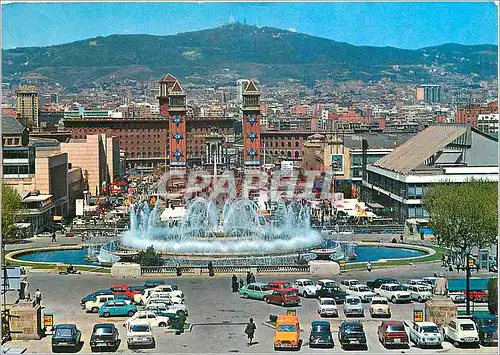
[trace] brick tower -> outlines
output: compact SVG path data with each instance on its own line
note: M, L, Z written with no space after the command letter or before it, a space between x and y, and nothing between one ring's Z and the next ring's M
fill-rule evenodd
M243 123L244 145L244 165L248 167L254 166L258 168L261 164L260 151L261 134L260 121L260 93L253 81L254 80L250 80L247 85L242 94L243 98L242 110L243 112Z
M176 80L171 87L168 88L168 106L169 128L169 149L170 167L178 167L183 168L187 166L186 139L186 113L187 109L186 104L186 94L178 80Z

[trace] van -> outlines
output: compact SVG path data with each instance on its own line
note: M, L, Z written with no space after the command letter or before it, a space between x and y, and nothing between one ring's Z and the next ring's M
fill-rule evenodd
M299 320L297 316L291 315L279 315L277 319L275 328L274 337L274 350L287 349L300 349L300 329Z

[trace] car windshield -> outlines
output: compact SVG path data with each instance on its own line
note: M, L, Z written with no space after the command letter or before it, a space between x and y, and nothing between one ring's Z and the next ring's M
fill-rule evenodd
M263 286L261 286L261 290L264 291L269 291L270 289L271 288L267 285ZM258 287L257 285L256 287Z
M282 325L278 326L278 331L283 332L296 332L297 330L297 328L293 325Z
M372 304L388 304L388 301L386 300L374 300L373 299Z
M325 282L323 286L323 287L327 288L331 288L335 286L335 283L333 282Z
M280 284L279 287L284 289L286 288L290 288L293 286L289 283L282 283L284 284Z
M497 319L495 318L496 319L490 318L486 318L488 319L482 319L480 322L481 326L486 327L492 327L497 326Z
M398 286L391 286L391 291L403 291L403 290L402 286L396 285Z
M425 326L421 328L424 333L437 333L439 332L437 327L435 326Z
M290 296L288 297L295 296L296 296L296 293L294 292L290 292L292 291L284 293L285 296Z
M346 302L352 305L355 305L360 303L360 302L359 298L348 298L347 297Z
M95 329L95 334L98 335L108 334L112 334L113 332L111 327L99 327Z
M137 325L132 325L131 327L131 331L136 332L148 332L149 330L149 326L144 324L139 324Z
M322 300L321 303L323 305L335 305L335 304L334 300Z
M356 289L360 292L367 292L372 291L366 286L360 286Z
M313 281L304 281L303 284L305 286L310 286L314 285Z
M330 327L327 325L317 325L313 327L312 328L312 332L330 332Z
M418 287L418 291L421 292L428 292L429 290L429 288L427 287Z
M348 327L347 325L346 331L349 332L361 332L363 331L363 327L360 325L349 325Z
M404 332L405 330L405 329L403 325L389 325L387 329L388 332Z
M58 337L71 337L72 335L72 329L66 328L59 328L61 329L57 329L55 335Z
M470 331L476 330L475 329L475 328L473 324L461 324L460 326L461 330Z

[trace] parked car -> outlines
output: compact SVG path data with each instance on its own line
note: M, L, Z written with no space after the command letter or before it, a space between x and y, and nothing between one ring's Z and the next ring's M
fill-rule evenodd
M75 324L60 324L55 326L54 333L51 340L52 352L56 352L70 348L77 349L81 342L81 331L77 328Z
M321 317L326 316L331 316L338 317L339 314L337 305L334 299L325 297L323 298L319 298L318 301L318 313Z
M470 319L455 319L450 322L449 325L442 328L443 339L452 343L456 347L458 347L466 344L479 345L479 335L475 323Z
M344 291L346 291L352 286L360 284L359 280L355 279L349 279L345 280L342 280L340 283L340 288Z
M334 280L328 279L321 279L317 281L316 286L317 290L319 290L323 288L324 287L328 287L326 288L337 286L336 282Z
M244 297L245 298L255 299L260 300L264 300L265 296L273 293L273 290L269 288L268 284L266 283L256 282L257 283L252 283L247 285L240 288L239 287L238 293Z
M434 277L423 277L422 280L423 281L433 288L434 287L436 282L438 278L433 276Z
M133 300L135 295L141 293L145 288L144 286L132 285L122 284L124 285L114 285L110 288L114 295L125 295L131 299L132 300Z
M137 307L132 304L128 304L122 300L110 300L102 305L99 309L99 316L103 317L118 316L127 316L132 317L137 311Z
M294 282L294 287L298 289L298 294L303 296L304 298L311 297L315 297L317 289L313 281L309 279L299 279Z
M487 302L488 297L488 293L486 291L480 290L470 290L469 293L469 300L476 302ZM466 292L464 289L463 293L466 297Z
M345 297L344 308L344 314L346 317L351 316L359 316L364 317L364 307L361 300L358 296L348 295Z
M424 286L431 287L428 282L422 279L409 279L407 283L403 284L402 285L403 289L406 290L407 290L409 286L413 286L420 285Z
M108 289L106 290L98 290L94 292L89 294L86 296L82 298L81 303L82 308L85 309L85 305L87 301L95 300L96 296L103 295L113 295L113 294L112 290Z
M115 294L115 300L119 300L124 301L128 304L132 304L133 303L131 298L128 296L124 294Z
M383 284L399 284L399 282L397 279L393 278L378 278L373 281L369 281L367 282L367 286L373 291L378 288Z
M175 304L183 304L183 300L179 297L172 297L170 292L152 292L146 301L146 305L151 299L161 298L165 298L169 299Z
M345 292L349 295L361 297L360 298L362 301L367 303L371 301L371 300L376 294L369 289L368 286L361 284L357 284L349 287L349 289Z
M330 322L326 321L313 321L311 324L311 331L309 337L309 348L318 347L327 347L334 348L334 342L331 330Z
M154 298L149 300L147 304L145 306L145 310L146 310L154 308L164 308L168 310L169 312L174 313L180 316L183 312L186 317L189 313L187 307L183 304L173 303L171 299L169 298Z
M467 302L466 301L466 295L460 292L451 292L453 293L448 293L448 297L450 298L453 303L459 304Z
M127 344L129 349L134 347L150 347L155 348L155 339L153 334L152 329L149 323L141 323L130 323L127 329Z
M407 291L410 292L411 301L412 300L420 302L424 302L432 298L432 294L431 290L428 286L420 285L409 285Z
M111 294L112 295L101 295L97 296L93 299L85 303L85 308L87 312L98 313L101 306L107 302L113 300L115 300L115 296Z
M175 289L170 285L166 284L164 285L160 285L155 287L153 293L156 292L168 293L171 298L175 298L176 297L182 299L180 300L184 300L185 296L183 292L181 290Z
M371 317L390 317L391 315L390 306L388 300L384 297L376 296L371 299L369 307L370 307L370 313Z
M360 321L343 321L339 327L338 335L340 344L343 349L347 347L358 347L367 348L367 343L366 336L363 325Z
M317 297L324 297L333 298L338 303L344 303L347 294L346 292L341 290L339 286L326 287L326 286L319 289L316 293Z
M160 285L165 285L166 283L166 281L164 280L146 280L143 286L146 288L153 288Z
M300 298L297 296L295 287L286 289L274 290L272 294L264 296L264 301L269 304L275 304L283 306L297 305L296 306L300 305Z
M46 231L41 233L35 234L35 237L50 238L52 238L55 234L55 232L50 232Z
M389 345L396 346L408 347L409 342L408 340L408 336L406 332L405 327L403 323L399 321L394 321L383 321L378 327L378 335L379 341L385 346L383 347L388 347Z
M409 336L410 340L415 344L420 347L424 347L433 346L440 347L443 339L436 324L431 322L415 322L411 321L409 327Z
M290 282L286 281L272 281L268 283L268 287L273 290L277 290L288 289L292 288L295 289L295 292L299 291L295 288L293 286Z
M130 318L126 321L125 326L129 326L132 323L148 323L154 327L166 327L172 324L173 319L178 316L174 313L170 313L170 317L165 313L158 312L154 312L150 310L146 311L140 311L136 313Z
M301 331L298 317L291 315L279 315L276 321L273 343L274 345L274 350L289 349L300 349L301 344L300 335Z
M397 284L382 284L379 288L375 288L374 291L377 295L385 297L393 303L411 302L411 295L408 291L404 291L401 285Z
M116 351L120 345L119 332L115 325L111 323L100 323L94 325L92 333L90 339L90 347L92 352L98 351L100 349L111 349Z
M476 325L478 332L480 343L483 345L498 345L498 320L497 316L493 315L473 315L471 319L473 320Z

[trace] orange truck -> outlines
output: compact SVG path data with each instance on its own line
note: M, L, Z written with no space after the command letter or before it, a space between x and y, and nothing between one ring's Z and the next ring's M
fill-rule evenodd
M297 316L291 315L279 315L277 319L275 328L274 337L274 350L289 349L300 349L300 329L299 320Z

